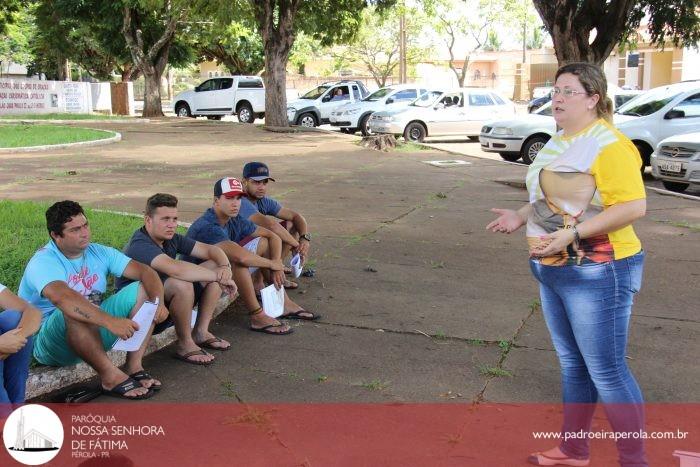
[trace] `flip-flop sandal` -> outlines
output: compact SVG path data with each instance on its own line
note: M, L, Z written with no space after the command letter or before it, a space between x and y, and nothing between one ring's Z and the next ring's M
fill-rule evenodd
M279 323L281 324L272 324L264 326L260 328L256 328L252 326L248 327L252 331L259 332L272 335L284 335L291 334L294 330L290 328L285 331L277 332L271 330L271 328L282 327L286 325Z
M153 396L154 392L151 388L144 394L136 396L125 396L126 393L134 389L143 388L143 387L138 381L130 377L111 389L102 388L102 393L107 396L131 400L140 400L147 399Z
M312 312L302 309L295 312L290 313L279 316L279 318L287 319L308 320L310 321L319 319L322 316L319 314L315 314ZM309 314L312 316L305 316L302 314Z
M175 358L184 362L189 363L195 365L207 366L214 362L214 360L206 361L201 361L191 360L189 357L197 355L212 355L207 352L201 349L200 350L192 351L187 353L183 355L177 353L173 354L173 358Z
M129 375L130 377L139 382L146 380L155 380L149 373L144 370L142 370ZM162 388L162 384L157 384L154 383L148 388L154 391L158 391Z
M231 343L226 347L218 347L211 344L224 341L218 337L213 337L202 342L195 344L200 347L211 350L224 351L228 351L231 347Z
M292 268L290 267L284 267L283 271L285 275L291 275L293 272Z
M288 280L285 280L284 284L283 284L285 289L292 290L296 289L299 287L298 283L293 282Z

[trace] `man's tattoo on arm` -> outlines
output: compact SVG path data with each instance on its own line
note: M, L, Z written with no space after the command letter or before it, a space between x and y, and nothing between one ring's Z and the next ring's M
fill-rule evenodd
M74 312L80 315L86 319L88 320L91 319L91 316L85 311L76 306L75 308L74 306Z

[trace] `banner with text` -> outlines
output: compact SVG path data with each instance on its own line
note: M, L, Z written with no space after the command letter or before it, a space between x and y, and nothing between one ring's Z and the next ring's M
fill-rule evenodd
M57 113L67 112L72 113L91 113L90 83L81 82L49 81L26 79L0 78L0 114Z

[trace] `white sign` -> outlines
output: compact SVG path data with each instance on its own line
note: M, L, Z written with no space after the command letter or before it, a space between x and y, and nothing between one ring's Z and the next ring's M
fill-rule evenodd
M0 114L59 113L65 112L82 113L89 113L91 109L90 83L77 82L50 81L26 79L0 78Z

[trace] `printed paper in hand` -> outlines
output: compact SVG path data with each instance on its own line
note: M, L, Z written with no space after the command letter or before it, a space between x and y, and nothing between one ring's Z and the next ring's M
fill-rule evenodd
M261 289L262 305L266 315L275 318L283 314L284 308L284 289L282 286L278 291L275 287L274 284Z
M195 326L198 315L198 310L195 310L193 309L191 317L191 328L193 329Z
M136 351L140 348L153 322L158 305L157 299L155 303L147 301L143 303L141 307L131 319L137 323L139 327L129 339L125 340L118 338L112 350Z
M303 266L300 255L297 252L291 260L290 264L292 268L294 277L299 278L302 272Z

